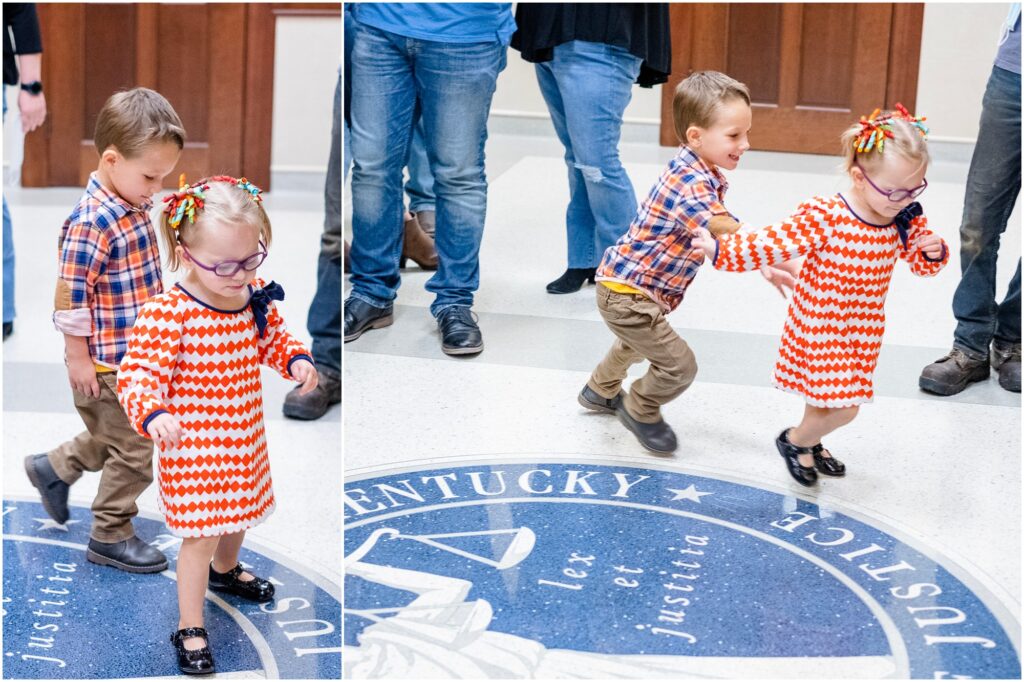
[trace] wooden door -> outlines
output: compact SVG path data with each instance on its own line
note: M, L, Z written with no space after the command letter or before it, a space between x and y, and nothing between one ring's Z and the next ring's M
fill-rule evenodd
M92 140L97 114L111 93L141 85L158 91L170 101L186 126L187 141L177 168L165 180L165 187L176 188L180 171L192 180L206 174L225 173L244 177L269 190L273 99L275 19L282 14L341 15L341 3L155 4L39 3L38 10L44 43L43 76L49 113L42 132L27 137L22 172L23 186L83 186L99 159Z
M692 71L717 69L747 84L752 97L753 127L750 136L752 149L827 154L839 154L839 135L848 125L876 107L890 107L900 101L913 112L915 106L923 4L797 4L738 3L734 4L673 4L671 8L673 63L673 74L663 90L661 144L677 145L671 119L671 99L676 84Z

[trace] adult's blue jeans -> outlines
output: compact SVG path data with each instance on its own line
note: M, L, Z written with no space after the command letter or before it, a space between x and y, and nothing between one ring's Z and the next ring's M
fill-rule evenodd
M342 307L341 303L342 243L341 187L342 183L341 98L342 91L341 74L339 73L334 99L331 140L324 195L324 227L321 239L321 249L318 260L318 284L307 315L307 328L312 338L312 355L317 365L339 375L341 370L341 344Z
M5 195L3 201L3 245L2 252L3 260L2 264L3 270L2 280L3 284L2 317L4 323L13 322L16 314L15 303L15 256L12 223ZM3 92L3 116L5 120L7 107L6 102L6 93Z
M429 164L424 137L423 121L421 116L415 126L411 144L408 166L409 178L405 186L405 191L409 199L409 210L415 213L423 211L436 211L436 199L433 186L434 180Z
M958 322L953 344L970 355L987 357L989 345L993 339L1004 343L1019 343L1021 339L1021 310L1020 259L1003 301L997 304L995 285L997 258L1001 235L1005 230L1021 187L1021 75L994 66L985 92L979 134L969 170L960 235L962 276L953 299L953 312Z
M536 74L558 137L564 147L569 181L570 199L566 214L568 268L591 268L598 265L605 250L626 232L637 210L637 200L631 183L620 161L618 151L623 114L631 99L632 87L638 75L642 60L620 47L577 40L555 46L553 60L536 65Z
M440 265L425 287L436 295L430 311L436 316L450 306L471 306L479 283L479 251L485 220L487 183L483 167L487 120L496 80L506 61L506 46L499 41L463 44L418 40L357 23L351 60L352 74L351 124L353 163L352 175L353 235L350 257L352 297L381 308L394 299L400 283L399 264L403 232L403 170L408 161L416 110L419 105L427 154L433 174L436 199L436 228L435 243Z

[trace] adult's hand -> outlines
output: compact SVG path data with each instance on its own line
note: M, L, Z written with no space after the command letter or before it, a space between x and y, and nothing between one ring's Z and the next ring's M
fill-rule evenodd
M46 117L46 106L45 97L42 92L36 95L23 90L19 93L18 103L23 133L29 133L42 125Z

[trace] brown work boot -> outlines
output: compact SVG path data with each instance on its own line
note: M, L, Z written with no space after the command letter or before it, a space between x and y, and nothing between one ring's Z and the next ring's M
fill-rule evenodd
M991 366L999 373L999 383L1001 387L1008 391L1020 393L1021 389L1020 377L1021 373L1021 342L1009 343L993 341L991 349Z
M438 266L438 258L433 240L422 229L415 215L407 212L404 227L403 247L400 262L400 268L405 268L407 259L413 260L422 270L436 270Z
M928 392L944 396L954 395L964 390L970 383L985 380L989 375L989 357L971 357L959 348L953 347L950 353L927 366L923 369L919 379L919 387Z

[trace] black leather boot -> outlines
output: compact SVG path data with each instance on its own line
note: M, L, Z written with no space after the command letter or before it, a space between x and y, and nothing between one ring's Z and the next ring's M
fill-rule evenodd
M622 400L621 393L609 399L604 398L591 389L589 385L585 385L578 396L578 403L589 410L609 414L615 414Z
M672 429L663 419L655 423L646 423L637 421L627 411L624 404L620 401L616 409L616 413L621 423L636 436L641 445L648 450L657 454L671 454L677 449L677 438Z
M393 306L389 304L382 308L376 307L360 299L350 297L344 303L344 343L357 339L367 330L382 328L393 324Z
M87 560L96 564L109 566L131 573L156 573L167 569L168 563L164 554L155 548L136 537L135 535L126 540L114 543L103 543L91 538L88 544L86 556Z
M60 524L66 523L70 517L67 502L70 486L59 478L49 462L47 454L28 455L24 460L24 468L31 483L40 493L43 507L53 520Z
M565 294L579 291L585 282L592 284L595 283L596 268L569 268L557 279L549 283L546 287L547 293L558 294Z

